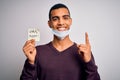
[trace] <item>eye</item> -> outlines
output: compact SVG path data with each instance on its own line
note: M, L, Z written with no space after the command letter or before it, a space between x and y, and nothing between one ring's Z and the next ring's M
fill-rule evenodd
M70 18L68 17L64 17L65 20L68 20Z
M55 21L59 20L56 18L51 19L54 21Z
M63 16L64 20L66 20L70 19L70 16L66 15L67 16Z
M56 17L52 17L52 21L57 21L58 19L58 17L54 16Z

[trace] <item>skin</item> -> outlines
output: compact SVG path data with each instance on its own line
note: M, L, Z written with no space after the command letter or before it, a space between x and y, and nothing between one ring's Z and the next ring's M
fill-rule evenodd
M35 41L33 38L32 40L30 40L26 41L25 45L23 47L23 51L28 60L30 64L34 64L36 54Z
M70 27L72 23L72 19L70 17L68 10L65 8L60 8L58 9L52 10L51 13L51 18L48 22L49 27L54 29L60 31L68 30ZM89 40L88 35L89 34L85 33L85 44L79 44L77 45L78 49L79 55L81 55L83 59L86 63L90 61L91 59L91 48ZM35 41L36 40L31 39L33 40L30 40L26 41L25 45L23 47L23 51L27 58L28 58L29 62L29 63L34 64L36 54ZM61 40L54 35L52 43L55 48L60 52L61 52L73 45L74 43L70 40L69 35L65 37L65 38Z

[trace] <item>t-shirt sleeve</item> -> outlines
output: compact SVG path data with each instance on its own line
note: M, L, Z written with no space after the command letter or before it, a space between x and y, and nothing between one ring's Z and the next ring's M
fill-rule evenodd
M98 68L96 64L95 63L93 55L92 54L92 58L89 62L85 63L84 62L84 67L86 75L86 80L100 80L100 78L99 74L97 70Z
M26 60L23 68L22 73L20 77L20 80L37 80L37 73L36 68L36 64L34 64L34 65L29 63L28 60Z

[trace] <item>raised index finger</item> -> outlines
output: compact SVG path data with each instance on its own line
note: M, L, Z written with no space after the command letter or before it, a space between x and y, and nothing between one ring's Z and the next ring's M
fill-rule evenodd
M89 41L88 33L86 31L85 36L85 42L86 44L90 44Z

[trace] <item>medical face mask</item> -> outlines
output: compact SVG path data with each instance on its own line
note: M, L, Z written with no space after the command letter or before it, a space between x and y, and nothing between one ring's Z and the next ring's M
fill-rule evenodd
M70 29L65 31L60 31L52 29L52 33L60 39L60 40L64 39L68 34L69 36Z

